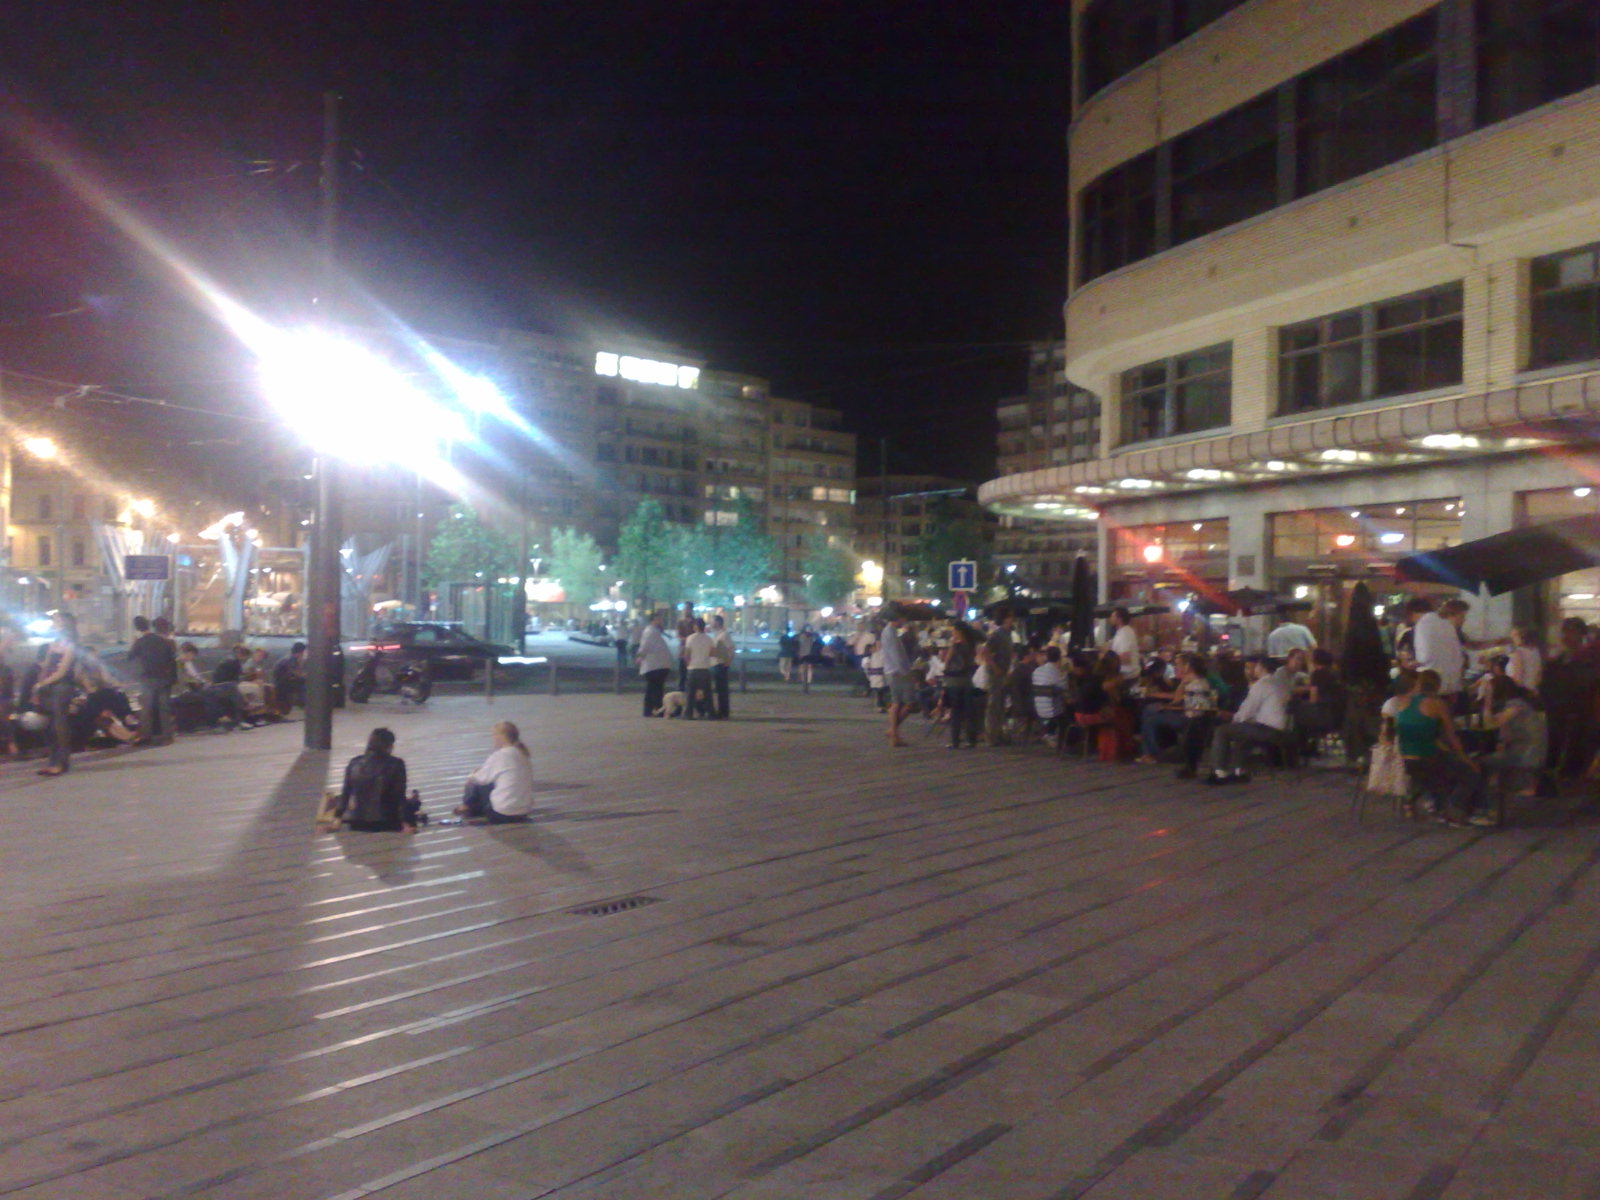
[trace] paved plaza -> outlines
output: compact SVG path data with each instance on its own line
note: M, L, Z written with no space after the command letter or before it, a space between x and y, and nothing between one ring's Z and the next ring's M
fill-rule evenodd
M951 752L914 726L912 748L890 752L876 714L859 698L772 690L738 697L732 723L641 721L635 696L442 697L421 712L380 707L340 714L336 764L387 721L433 813L445 814L500 716L520 722L536 762L541 811L525 828L430 827L417 835L315 835L311 823L330 758L300 752L298 724L82 758L61 781L13 765L0 772L7 837L0 846L0 1193L10 1200L350 1200L711 1200L1254 1200L1559 1200L1600 1197L1600 839L1593 825L1540 817L1493 835L1398 823L1385 809L1351 821L1348 778L1318 771L1216 790L1174 780L1170 770L1059 760L1041 748Z

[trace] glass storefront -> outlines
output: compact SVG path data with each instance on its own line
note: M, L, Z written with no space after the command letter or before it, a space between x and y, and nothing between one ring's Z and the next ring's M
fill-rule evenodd
M1303 621L1323 645L1341 645L1350 592L1357 580L1365 580L1379 605L1391 605L1404 598L1389 579L1388 567L1403 557L1460 543L1465 506L1460 498L1442 498L1365 507L1329 508L1274 514L1269 517L1269 587L1279 594L1308 604Z
M1193 626L1198 614L1190 606L1195 597L1218 594L1228 587L1229 519L1213 518L1196 521L1110 528L1108 596L1112 601L1129 605L1166 605L1171 612L1139 619L1142 641L1150 648L1173 647L1194 634Z
M1514 618L1518 623L1542 629L1550 639L1562 620L1568 617L1578 617L1592 624L1600 621L1600 566L1570 573L1519 592L1514 599ZM1518 495L1518 527L1540 525L1571 517L1600 515L1600 487L1578 486L1525 492Z

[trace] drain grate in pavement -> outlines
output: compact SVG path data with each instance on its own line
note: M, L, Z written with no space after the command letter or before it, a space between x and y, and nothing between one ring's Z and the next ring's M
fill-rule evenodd
M602 916L611 915L661 902L661 898L646 896L632 896L573 908L565 911L573 915Z

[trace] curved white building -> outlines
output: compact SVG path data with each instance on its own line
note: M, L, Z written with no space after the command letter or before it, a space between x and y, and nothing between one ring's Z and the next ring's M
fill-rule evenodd
M1295 591L1318 602L1318 623L1334 623L1349 580L1381 577L1397 557L1600 507L1600 4L1585 0L1074 0L1077 111L1071 128L1072 288L1065 309L1068 377L1102 398L1100 457L993 479L980 496L994 510L1033 516L1092 508L1100 514L1101 581L1107 596L1167 601L1184 591L1249 585ZM1600 572L1588 572L1478 606L1479 627L1599 613Z

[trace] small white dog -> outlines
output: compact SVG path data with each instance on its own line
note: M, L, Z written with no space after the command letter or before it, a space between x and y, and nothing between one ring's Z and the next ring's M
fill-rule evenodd
M681 691L670 691L664 694L662 707L658 710L656 715L666 718L682 718L685 713L687 702L686 692Z

